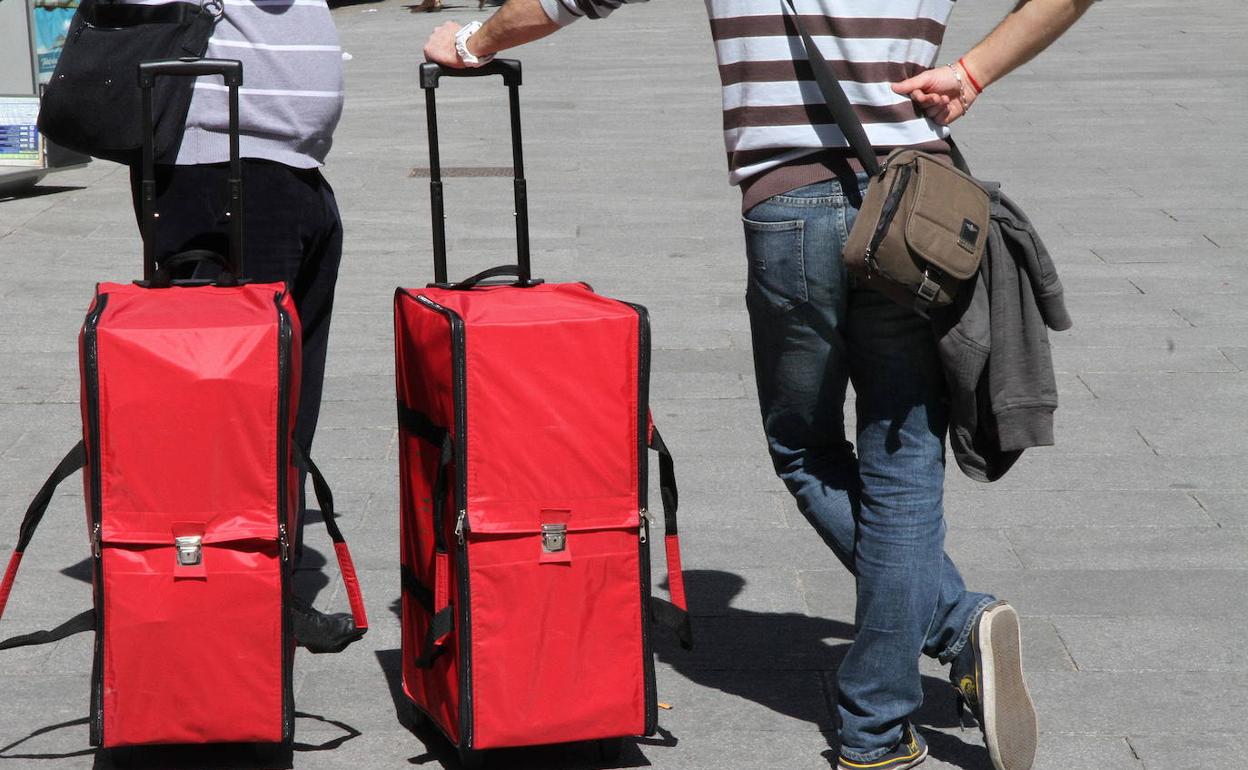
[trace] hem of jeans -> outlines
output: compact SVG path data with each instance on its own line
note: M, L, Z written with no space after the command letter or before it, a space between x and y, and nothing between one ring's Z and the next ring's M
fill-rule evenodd
M958 638L947 647L945 651L938 655L938 660L943 664L949 663L960 654L968 639L974 625L979 619L984 609L999 600L991 596L985 596L978 604L975 609L970 615Z
M840 757L849 761L860 764L870 763L884 756L897 747L895 745L883 748L864 753L855 752L842 747L840 751Z

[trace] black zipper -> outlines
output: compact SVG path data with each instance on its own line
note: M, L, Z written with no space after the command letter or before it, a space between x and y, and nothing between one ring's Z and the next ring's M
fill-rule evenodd
M651 646L650 619L651 577L648 506L648 439L649 411L648 402L651 336L647 309L639 304L626 303L638 313L638 480L640 581L641 587L641 618L645 708L644 735L653 735L657 730L657 698L654 663Z
M92 527L93 581L96 622L91 690L90 744L94 746L103 746L103 651L105 632L105 609L101 535L102 521L101 458L98 345L97 326L108 300L108 294L97 294L95 306L85 319L83 331L88 427L90 438L88 457L91 482L90 518Z
M881 211L881 215L871 241L865 253L864 258L869 270L873 272L880 272L875 254L886 234L899 208L900 202L908 186L913 170L913 165L908 163L902 165Z
M468 525L466 513L467 501L467 476L466 339L464 322L458 314L423 295L414 296L419 303L444 316L450 325L452 350L452 380L455 427L455 469L456 483L455 494L457 557L456 567L458 599L456 626L459 648L460 704L460 747L472 749L473 727L471 653L470 593L467 543Z
M293 567L290 558L288 523L288 492L290 459L289 428L290 352L293 333L289 314L281 305L283 294L279 293L274 295L279 323L278 365L279 387L277 430L277 497L279 540L278 544L282 599L282 743L292 743L294 738L293 668L294 646L292 642L290 623L292 576Z

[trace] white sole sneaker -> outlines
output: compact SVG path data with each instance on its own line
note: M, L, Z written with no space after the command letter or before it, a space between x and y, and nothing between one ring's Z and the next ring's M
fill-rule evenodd
M978 683L983 712L982 728L987 748L995 770L1031 770L1037 746L1037 718L1034 704L1023 677L1021 651L1021 632L1018 614L1009 604L1000 603L989 607L981 614L971 640L979 652Z

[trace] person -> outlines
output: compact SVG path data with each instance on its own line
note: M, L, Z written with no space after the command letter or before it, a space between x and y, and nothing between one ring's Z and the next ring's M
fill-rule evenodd
M295 440L306 450L310 450L318 420L334 295L342 250L343 229L334 192L320 171L343 108L343 57L333 20L325 0L268 0L253 2L221 0L222 14L212 32L206 55L211 58L236 59L243 63L243 83L240 92L240 151L243 165L242 206L243 236L242 275L257 282L285 282L292 292L302 327L302 363ZM175 157L159 159L156 170L156 261L185 250L204 249L228 254L227 184L229 152L227 90L219 76L197 78L182 140ZM130 167L135 213L139 217L139 166Z
M970 592L944 549L944 447L950 415L933 332L925 318L850 281L840 255L867 181L820 96L786 0L706 0L723 88L725 136L731 183L740 186L748 268L746 291L762 420L773 463L803 513L856 580L855 639L838 669L839 769L900 770L917 766L928 755L925 740L908 722L922 700L919 658L923 653L948 664L960 699L976 715L995 770L1029 770L1036 747L1036 714L1022 675L1018 613L989 594ZM983 41L945 66L935 62L954 0L890 0L873 16L876 4L834 0L795 0L802 20L835 70L881 158L899 145L949 154L949 125L967 114L985 89L1054 42L1095 0L1021 0ZM479 66L496 52L546 36L580 18L604 18L629 0L513 0L483 24L445 23L434 30L424 48L427 59L449 67ZM843 409L849 382L856 392L856 451L845 433Z

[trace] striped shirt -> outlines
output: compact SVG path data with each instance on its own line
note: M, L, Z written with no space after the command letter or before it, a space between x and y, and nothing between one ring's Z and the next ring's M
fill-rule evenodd
M745 209L768 197L860 167L826 106L785 0L705 0L723 88L723 126L731 183L742 187ZM882 155L899 146L912 146L934 152L948 152L948 129L929 120L910 98L894 93L889 85L920 73L934 64L955 0L793 0L805 26L836 75L877 151ZM581 17L602 18L624 3L645 0L542 0L543 8L551 19L563 25Z
M343 78L342 55L337 32L325 0L219 0L225 10L210 39L206 56L243 61L243 85L240 91L240 149L243 157L264 159L303 169L321 166L330 148L343 105ZM228 93L219 76L205 76L196 81L184 137L176 162L180 165L227 162L228 158ZM120 0L154 5L163 0Z

